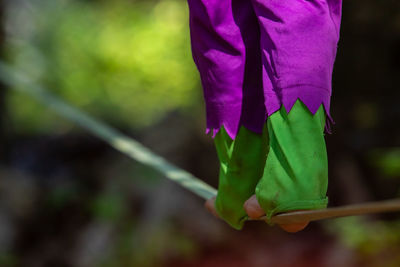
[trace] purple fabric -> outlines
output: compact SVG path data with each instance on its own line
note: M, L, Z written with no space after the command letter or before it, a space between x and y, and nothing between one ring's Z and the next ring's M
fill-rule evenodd
M207 133L213 130L213 137L223 125L230 137L234 139L241 125L260 134L267 117L284 106L288 113L299 98L309 109L314 114L322 103L328 116L327 124L331 121L329 114L333 65L335 59L340 26L342 0L188 0L189 5L192 51L194 60L200 72L206 105L207 119Z

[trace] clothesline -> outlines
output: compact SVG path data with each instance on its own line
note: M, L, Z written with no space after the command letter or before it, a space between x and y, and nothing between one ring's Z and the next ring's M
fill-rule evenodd
M146 147L129 137L121 133L117 130L73 107L48 92L42 87L36 84L30 79L12 67L0 61L0 79L11 88L20 91L29 95L50 108L62 116L76 123L104 141L120 152L141 163L157 170L162 173L165 177L175 182L191 191L202 198L207 199L216 195L216 189L215 189L194 176L170 163L163 158L153 153Z
M191 174L170 163L162 157L155 154L146 147L133 139L121 133L117 130L75 108L48 92L43 88L11 66L6 63L0 61L0 80L15 90L28 94L63 117L68 119L76 123L107 143L117 150L131 158L141 163L157 170L167 178L173 181L206 200L217 195L217 190ZM290 212L273 216L270 222L280 224L319 220L323 219L366 214L396 211L400 211L400 199L394 199L385 201L365 203L317 210ZM258 220L265 220L264 216Z

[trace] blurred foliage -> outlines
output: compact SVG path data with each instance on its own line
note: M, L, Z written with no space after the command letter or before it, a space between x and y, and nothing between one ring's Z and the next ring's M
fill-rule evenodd
M116 250L117 254L105 261L104 266L114 267L115 266L141 266L145 267L154 266L161 266L167 257L178 257L182 259L189 259L193 257L198 250L198 247L190 237L186 236L172 225L165 223L160 227L151 229L151 231L131 234L131 236L135 236L135 239L125 240L128 242L119 242L120 247ZM120 238L124 238L122 234Z
M379 168L380 172L390 177L399 177L400 179L400 148L392 148L390 149L377 149L370 152L370 160L372 164Z
M91 2L52 0L43 0L26 3L21 9L21 3L11 5L9 15L9 42L7 47L9 59L14 65L63 98L93 115L100 117L116 125L132 127L141 127L149 125L162 117L169 111L192 107L194 102L198 102L200 92L198 77L191 56L188 28L188 15L185 1L171 0L154 2L120 0ZM69 127L66 123L24 96L13 92L9 97L8 104L16 128L22 131L45 131Z
M18 266L18 259L15 255L9 254L0 254L0 266L5 266L9 267Z
M126 202L120 194L105 194L103 193L96 198L90 207L93 213L95 218L106 220L115 221L121 218L126 212L125 208Z
M324 224L328 230L330 232L339 238L342 243L347 247L356 251L357 251L361 261L365 261L362 266L397 266L400 262L400 255L397 253L400 248L400 220L388 222L372 220L367 220L363 217L356 217L351 217L333 220Z

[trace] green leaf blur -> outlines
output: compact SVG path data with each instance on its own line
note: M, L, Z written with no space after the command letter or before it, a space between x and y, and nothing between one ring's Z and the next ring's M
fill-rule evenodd
M116 125L133 128L143 127L152 124L171 111L189 108L199 96L198 77L191 56L188 28L188 18L186 2L174 0L161 1L156 4L123 0L113 1L101 1L95 4L84 2L53 0L42 6L40 12L34 9L26 10L14 10L15 21L24 16L34 17L35 27L29 27L16 22L13 31L12 41L8 48L10 58L17 67L36 79L64 99L92 114ZM64 129L68 124L24 96L12 92L8 102L16 129L45 132L50 129Z

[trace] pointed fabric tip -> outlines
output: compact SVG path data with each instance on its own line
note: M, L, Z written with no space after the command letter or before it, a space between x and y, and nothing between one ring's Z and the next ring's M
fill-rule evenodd
M283 105L287 113L289 114L289 113L293 107L297 100L297 99L298 98L294 97L290 99L288 99L285 101L284 101ZM279 110L278 108L276 111ZM269 116L272 115L271 113ZM275 113L274 111L273 113Z
M299 100L300 101L307 106L307 107L312 114L315 115L315 114L323 103L321 102L310 101L310 100L304 97L300 97Z
M220 130L220 128L216 129L213 129L212 139L213 137L214 139L216 135Z
M282 104L285 108L286 112L289 114L297 100L301 101L308 109L314 116L321 106L322 105L325 111L326 116L326 120L324 129L327 134L331 134L332 133L331 129L334 122L330 114L330 90L322 90L318 88L314 88L306 86L299 92L295 93L289 92L283 95L281 100ZM271 101L268 116L272 115L275 112L281 108L276 103L280 101Z
M218 128L207 128L205 132L206 134L207 135L211 133L211 137L214 139L219 131L220 131L220 127Z
M324 109L326 116L325 126L324 129L325 133L330 134L332 134L332 127L335 123L330 114L329 100L325 102L326 101L317 102L312 99L299 97L299 99L298 100L302 102L309 110L314 116L316 113L322 105ZM289 113L290 111L291 110L286 111Z
M284 104L287 114L289 114L294 105L297 101L298 100L302 102L312 114L314 116L321 106L322 105L324 109L326 116L326 120L324 129L325 133L330 134L332 134L332 127L335 123L332 118L330 114L329 99L324 101L325 100L315 101L315 97L311 97L306 95L305 96L301 96L297 98L293 101L293 99L287 100Z
M212 138L214 138L223 126L228 135L233 140L235 139L240 127L244 127L249 130L261 134L265 123L268 117L279 110L280 110L283 106L288 115L290 113L294 105L297 101L301 101L314 116L322 105L325 111L326 119L324 130L328 134L332 134L332 126L334 122L330 114L330 91L315 87L304 86L301 90L289 91L279 97L276 95L272 95L266 99L265 104L260 107L256 107L250 112L239 105L231 106L222 106L223 108L218 107L208 110L208 115L206 135L212 132Z
M206 134L208 134L212 133L211 136L214 139L216 136L220 131L222 127L223 127L226 132L231 139L234 140L235 140L236 136L238 131L231 128L232 127L227 126L224 124L223 124L217 128L207 128L206 130Z

